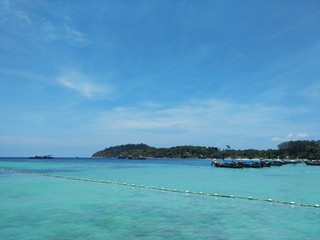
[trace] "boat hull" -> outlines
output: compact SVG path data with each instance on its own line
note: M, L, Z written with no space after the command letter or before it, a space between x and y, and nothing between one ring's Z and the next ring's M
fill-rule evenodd
M305 164L309 166L320 166L320 160L316 160L318 161L305 161Z

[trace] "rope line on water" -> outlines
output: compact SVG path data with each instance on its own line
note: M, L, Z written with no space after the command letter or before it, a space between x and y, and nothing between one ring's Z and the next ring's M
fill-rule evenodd
M320 171L314 170L291 170L285 169L287 170L280 169L277 171L286 172L293 172L308 173L315 173L320 174Z
M230 198L240 199L254 201L259 201L286 205L297 206L305 207L320 208L320 204L308 204L298 203L291 201L291 202L275 200L270 198L271 199L267 199L255 198L250 196L246 197L231 195L226 195L214 193L194 192L195 191L182 190L162 188L153 186L149 186L133 184L117 182L105 180L101 180L89 179L73 177L57 175L49 174L38 172L25 171L2 168L0 168L0 171L14 173L25 174L29 174L42 176L63 179L78 181L85 182L90 182L104 184L110 184L130 187L137 188L141 188L155 190L165 192L171 192L189 194L195 195L199 195L211 197Z

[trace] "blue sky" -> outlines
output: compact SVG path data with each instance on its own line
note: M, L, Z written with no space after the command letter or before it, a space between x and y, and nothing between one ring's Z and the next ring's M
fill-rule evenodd
M279 143L291 140L320 140L320 2L316 0L284 0L258 1L179 0L87 1L28 1L0 0L0 156L29 156L39 154L52 154L56 156L91 156L94 152L110 146L129 143L144 143L157 147L168 147L180 145L214 146L224 148L228 145L235 149L261 149L276 148Z

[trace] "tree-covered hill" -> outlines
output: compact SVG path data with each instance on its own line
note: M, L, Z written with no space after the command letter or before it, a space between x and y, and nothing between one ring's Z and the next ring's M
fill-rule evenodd
M145 156L149 157L154 151L156 149L145 144L141 143L142 144L130 144L115 146L104 149L93 154L92 157L106 157L104 158L111 157L134 157Z
M101 157L105 158L114 157L128 157L136 158L140 157L169 158L225 158L229 157L234 158L260 158L273 159L278 157L282 159L286 158L295 159L320 159L320 141L288 141L290 142L285 142L278 145L278 149L258 150L253 149L241 150L232 150L228 144L226 149L219 149L215 147L191 146L179 146L168 148L159 148L151 147L145 144L129 144L110 147L92 154L92 157Z
M140 157L168 158L206 158L215 156L219 150L216 148L211 147L189 146L179 146L168 148L159 148L151 147L145 144L129 144L111 147L105 149L97 152L92 155L92 157L131 157L135 158Z
M301 141L291 141L282 143L278 145L278 151L279 155L283 157L288 156L293 159L297 158L302 159L320 159L320 140L316 141L303 141L299 140Z

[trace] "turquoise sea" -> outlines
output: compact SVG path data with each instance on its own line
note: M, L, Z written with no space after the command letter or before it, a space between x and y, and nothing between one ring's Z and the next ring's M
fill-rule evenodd
M50 239L190 239L279 239L320 239L320 208L313 205L320 204L320 167L300 164L258 169L224 169L212 167L209 160L161 159L133 160L77 158L59 158L44 160L35 160L24 158L0 158L0 239L21 239L25 240ZM288 205L277 201L289 202ZM299 204L309 204L303 207ZM270 203L266 199L273 199Z

